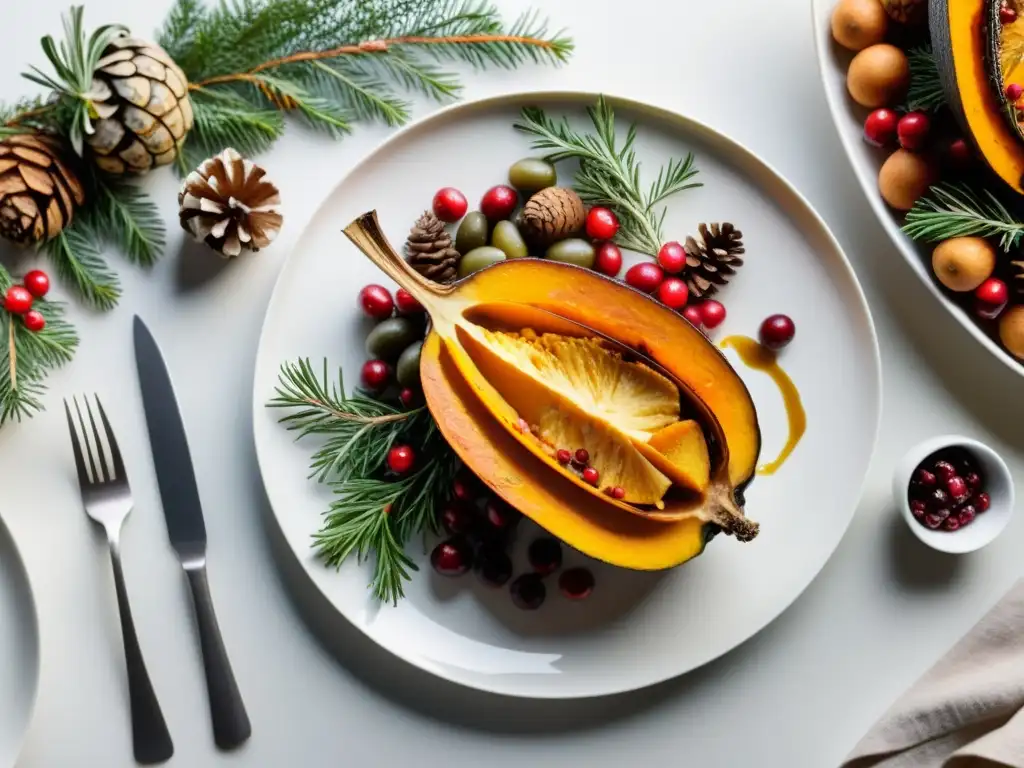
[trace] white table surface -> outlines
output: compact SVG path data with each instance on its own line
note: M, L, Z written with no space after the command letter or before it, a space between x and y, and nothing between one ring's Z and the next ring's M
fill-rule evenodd
M822 767L837 764L876 717L1019 577L1024 528L1020 515L990 549L955 560L921 548L895 513L889 501L889 471L906 447L927 436L954 430L988 441L1008 459L1019 485L1024 483L1024 381L979 349L915 279L871 217L833 131L818 80L807 0L760 2L550 0L541 8L573 33L578 50L568 67L467 74L467 98L520 89L604 89L659 103L707 122L750 146L795 183L830 223L864 283L881 339L885 397L881 440L856 519L830 562L804 595L765 631L722 659L690 675L635 694L569 703L507 700L451 686L392 658L328 611L270 525L250 430L252 368L264 308L279 268L316 205L347 169L387 133L383 127L365 127L335 145L293 126L274 151L261 159L281 188L287 214L283 235L272 249L219 270L216 257L183 242L174 220L176 181L169 171L145 179L171 226L167 257L150 274L119 264L126 293L118 310L104 316L73 309L83 342L74 364L52 378L46 414L0 431L2 512L25 556L41 619L42 665L39 701L19 765L29 768L133 766L116 604L105 545L82 514L59 397L76 392L99 391L108 405L130 471L137 504L123 535L125 568L141 643L177 747L172 766L429 765L650 765ZM160 341L176 379L207 517L211 582L224 635L253 723L252 741L236 754L214 750L188 595L161 519L134 371L130 324L134 312L143 314ZM29 62L42 63L38 37L58 31L65 0L5 2L6 34L0 50L0 95L10 99L31 87L16 74ZM120 20L145 37L162 19L170 1L91 0L87 25ZM511 16L527 4L518 0L497 3Z

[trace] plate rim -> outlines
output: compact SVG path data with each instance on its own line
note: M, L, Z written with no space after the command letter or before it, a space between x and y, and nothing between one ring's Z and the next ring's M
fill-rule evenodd
M26 605L29 616L28 631L32 638L31 647L34 660L30 685L31 689L23 727L20 733L12 744L14 761L11 766L16 766L23 750L33 721L39 698L42 660L41 638L39 616L33 585L22 553L11 529L0 514L0 536L6 536L10 544L10 555L16 572L15 578L21 580L24 588Z
M482 109L521 104L531 99L561 100L593 103L601 95L614 107L623 108L664 120L686 123L692 130L709 135L730 146L744 162L758 168L790 196L812 229L800 228L804 232L813 231L827 243L850 281L857 308L863 317L874 367L872 392L876 413L869 440L868 461L856 494L856 502L834 546L807 581L778 612L745 637L723 648L697 666L633 683L615 685L599 692L561 692L554 690L524 692L483 684L452 676L418 656L378 642L363 624L354 621L335 607L329 596L308 571L306 563L289 541L282 528L267 486L265 464L260 443L261 415L265 408L259 373L263 366L263 352L270 325L269 319L288 265L301 246L302 232L283 261L270 294L260 331L253 371L252 431L257 463L273 520L308 580L333 609L372 642L411 666L459 686L492 694L524 699L573 700L628 693L674 679L707 665L749 641L789 610L818 577L847 534L866 486L880 431L883 407L882 364L877 331L864 290L843 248L822 217L809 201L776 167L729 134L663 104L630 98L616 92L570 89L508 91L494 95L452 103L426 113L386 136L369 150L330 188L307 221L303 233L321 214L343 185L390 144L399 141L428 122L445 118L452 112L465 109Z
M997 359L1019 376L1024 377L1024 361L1018 361L983 331L968 313L945 295L927 270L913 240L906 236L896 224L890 211L877 192L877 182L867 179L858 171L856 143L840 129L838 106L827 77L826 66L830 61L831 34L826 4L829 0L810 0L812 23L819 78L834 131L843 147L849 165L877 221L885 231L890 241L931 294L961 326Z

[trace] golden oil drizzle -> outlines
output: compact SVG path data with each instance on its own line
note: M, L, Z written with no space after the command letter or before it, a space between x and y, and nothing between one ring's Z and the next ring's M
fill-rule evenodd
M720 347L734 349L745 365L752 369L764 372L770 376L779 388L786 410L789 432L788 439L778 456L772 461L758 466L756 471L758 475L772 475L780 468L798 444L806 429L806 414L797 388L786 372L779 366L776 353L766 348L754 339L739 335L725 337L720 343Z

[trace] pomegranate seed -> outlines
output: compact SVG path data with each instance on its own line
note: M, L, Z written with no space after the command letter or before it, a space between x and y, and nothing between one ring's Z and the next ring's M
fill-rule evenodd
M930 495L930 506L934 509L946 507L950 502L950 498L947 492L940 488L936 488Z
M943 528L948 531L954 531L958 530L961 525L959 517L955 516L948 516L943 523Z
M983 492L976 495L974 500L976 509L978 513L982 513L988 510L990 506L990 497L988 493Z
M917 471L915 478L920 485L927 487L934 487L937 483L937 477L932 473L922 468Z
M580 448L575 451L574 459L575 457L576 462L582 465L587 465L590 458L589 453L585 448Z
M915 518L921 519L926 514L926 506L924 502L920 500L914 500L910 502L910 509Z
M558 449L556 453L556 458L559 463L563 465L569 464L572 459L572 453L567 449Z
M976 508L972 505L968 504L961 508L958 515L959 523L961 527L970 523L976 518Z
M949 493L955 500L959 501L965 499L968 493L968 487L966 482L962 477L954 475L946 481L946 486Z
M599 479L599 473L596 468L588 466L582 472L582 479L587 483L593 486L597 486Z
M953 465L946 461L938 461L934 466L937 473L942 480L947 481L952 477L956 475L956 470Z
M981 483L980 475L976 472L969 472L964 478L968 486L972 490L976 490L980 487Z
M924 521L926 526L932 529L936 529L940 527L944 519L932 513L930 513L925 516Z

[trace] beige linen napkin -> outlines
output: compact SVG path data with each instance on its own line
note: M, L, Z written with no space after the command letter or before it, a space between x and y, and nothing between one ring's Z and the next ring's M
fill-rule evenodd
M842 768L966 768L1024 768L1024 582L1022 578L981 621L899 699L861 741L843 764Z

